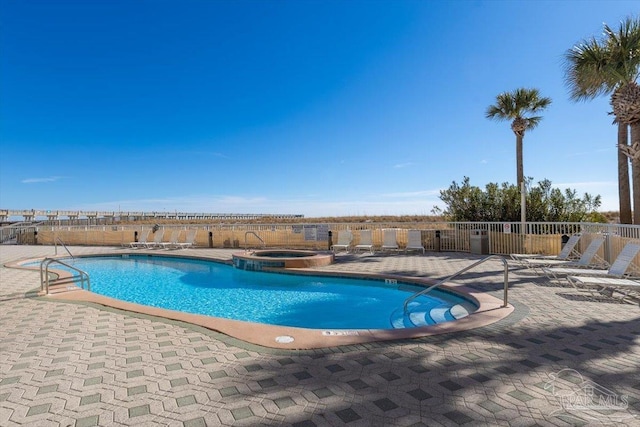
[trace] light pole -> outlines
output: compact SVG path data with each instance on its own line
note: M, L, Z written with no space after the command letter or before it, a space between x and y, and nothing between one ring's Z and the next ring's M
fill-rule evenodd
M524 232L524 226L525 228L526 218L526 190L524 180L522 183L521 181L521 186L520 191L521 189L521 221L523 229Z

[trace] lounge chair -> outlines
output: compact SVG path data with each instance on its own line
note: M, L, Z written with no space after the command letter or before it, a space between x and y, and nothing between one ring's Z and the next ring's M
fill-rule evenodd
M153 249L162 247L162 244L164 236L164 230L162 229L155 232L153 241L145 243L145 248L149 249Z
M421 250L424 255L425 249L422 243L422 234L421 230L408 230L408 240L407 245L405 248L405 252L409 250Z
M360 233L360 243L354 246L354 252L358 252L360 250L367 250L373 254L374 252L372 238L372 230L361 230Z
M180 242L176 243L175 247L180 249L184 249L194 247L195 245L195 240L197 233L197 229L192 229L187 232L185 239L185 242Z
M397 243L397 229L384 229L383 232L383 243L381 247L381 251L390 250L399 250L399 247Z
M534 258L521 260L523 265L535 269L542 269L550 267L561 267L566 268L585 267L592 266L592 268L598 268L609 265L602 258L598 257L597 253L603 244L605 240L603 236L596 236L591 242L583 253L578 261L561 260L551 259L540 259Z
M591 277L595 278L620 279L633 274L637 276L637 272L630 271L633 261L640 251L640 243L632 242L628 242L624 247L615 260L609 269L586 269L566 268L546 269L549 270L556 270L551 272L557 276L564 275L567 279L574 287L579 288L578 280L575 277L582 276ZM592 279L586 279L587 282Z
M138 241L130 242L129 247L132 248L143 248L146 246L148 238L151 232L150 230L147 230L146 233L140 232L139 235L139 239Z
M168 242L163 242L160 244L162 248L166 249L177 248L178 246L178 241L180 233L180 230L172 230L170 237Z
M640 282L635 280L625 278L586 276L568 276L568 280L576 289L589 291L593 294L598 294L607 296L618 299L622 301L633 296L636 300L640 300ZM622 296L616 296L617 291Z
M515 261L520 262L524 259L545 259L566 260L570 260L572 257L579 258L580 254L576 249L577 243L579 242L581 235L579 234L573 234L569 239L562 248L561 252L557 255L547 255L525 254L510 254L510 257Z
M331 250L336 253L338 249L343 249L348 253L350 249L352 244L353 238L353 233L349 230L339 230L338 233L338 239L337 243L332 245Z

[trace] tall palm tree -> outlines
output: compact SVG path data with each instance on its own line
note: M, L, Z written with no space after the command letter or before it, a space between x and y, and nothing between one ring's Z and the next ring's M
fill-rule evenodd
M628 164L630 158L632 165L633 199L633 222L640 225L640 88L637 83L640 72L640 19L627 18L620 25L617 32L605 24L603 37L600 41L594 38L585 40L565 53L565 79L570 91L570 98L577 101L592 99L602 95L611 95L610 101L618 128L618 180L620 215L620 223L632 223ZM629 144L629 127L631 131L631 144Z
M511 121L511 128L516 136L517 185L520 189L524 181L523 162L523 139L526 131L534 128L541 122L542 116L534 116L524 117L530 114L535 114L549 106L552 103L550 98L540 96L539 90L533 89L520 88L510 92L505 92L498 95L496 99L496 104L488 107L486 113L486 118L502 121Z

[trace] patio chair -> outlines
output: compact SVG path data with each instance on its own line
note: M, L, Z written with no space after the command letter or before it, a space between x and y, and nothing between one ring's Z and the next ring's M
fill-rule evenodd
M587 276L567 276L568 280L576 289L588 291L595 295L598 294L603 295L624 301L628 298L632 297L636 300L640 300L640 282L632 279L611 277ZM620 296L615 294L620 292Z
M381 247L381 251L392 250L399 250L399 247L397 243L397 229L384 229L383 232L383 243Z
M153 241L145 243L145 248L150 249L154 249L162 247L162 245L164 234L164 229L160 229L155 232Z
M331 246L331 250L335 253L339 249L343 249L348 253L350 249L352 244L353 238L353 233L349 230L339 230L338 233L338 239L337 243L336 243Z
M596 236L590 243L582 254L579 260L575 261L551 259L540 259L534 258L521 260L524 266L535 269L543 269L550 267L562 267L566 268L585 267L592 266L592 268L599 268L608 266L605 260L599 257L597 253L603 244L605 240L603 236Z
M182 249L190 248L195 246L195 241L197 234L197 229L192 229L187 232L185 239L185 242L179 242L175 244L176 249L177 248Z
M368 250L372 254L374 253L372 237L372 230L360 230L360 239L359 244L354 246L354 252L358 252L360 250Z
M561 252L557 255L525 254L519 254L515 253L510 255L511 259L515 261L520 262L524 259L543 259L570 260L572 257L579 258L580 255L576 248L581 236L580 234L573 234L568 240L562 248Z
M568 268L556 268L544 269L556 277L565 276L570 283L576 287L575 283L578 280L571 281L577 276L584 276L604 278L610 278L619 279L632 274L629 270L631 269L633 261L640 251L640 243L634 242L628 242L623 248L612 264L609 269L590 269Z
M177 248L178 246L178 241L180 233L180 230L172 230L170 237L168 242L163 242L160 244L162 248L166 249Z
M138 241L130 242L129 247L132 248L142 248L146 246L147 242L149 236L151 231L147 229L146 233L144 233L140 232Z
M408 240L407 245L405 248L405 252L409 250L421 250L423 255L425 253L425 249L422 243L422 234L421 230L408 230Z

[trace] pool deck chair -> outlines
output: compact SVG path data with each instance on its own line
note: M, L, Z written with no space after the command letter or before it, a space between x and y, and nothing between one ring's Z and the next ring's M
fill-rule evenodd
M625 278L605 277L583 276L568 276L569 281L576 289L588 291L595 295L597 294L606 296L623 301L629 298L633 298L635 302L640 301L640 281Z
M603 236L596 236L590 243L582 254L578 261L570 261L550 259L536 259L538 258L523 259L522 261L525 266L535 269L542 269L552 267L563 267L567 268L584 267L600 268L608 265L602 258L598 257L597 253L603 244L605 240Z
M551 268L545 269L550 274L557 278L565 277L574 287L579 288L576 280L574 280L576 276L583 276L605 278L611 278L620 279L630 275L638 275L637 268L633 271L632 263L634 259L640 252L640 243L634 242L629 242L623 248L612 264L609 269L591 269L569 268Z
M155 232L153 241L149 242L146 243L145 248L150 249L152 249L161 248L164 236L164 230L162 229Z
M407 245L405 248L405 252L409 250L421 250L423 255L425 253L425 249L422 243L422 234L421 230L408 230L408 238Z
M374 252L372 237L372 230L360 230L360 240L358 244L354 246L354 252L357 252L361 250L366 250L373 254Z
M579 242L581 235L579 234L573 234L569 239L562 248L561 252L557 255L547 255L525 254L509 254L512 260L522 263L522 259L545 259L566 260L570 260L573 258L579 258L580 254L576 249L577 243Z
M350 251L353 239L353 233L349 230L339 230L338 233L338 239L337 243L336 243L331 246L331 250L335 253L340 249L344 249L347 253Z
M129 245L130 248L135 248L133 249L139 248L143 248L146 246L147 242L150 232L150 230L147 230L146 233L140 232L139 235L140 236L138 241L131 242Z
M383 243L381 247L381 251L394 250L400 250L397 241L397 229L383 229Z
M185 242L178 242L175 247L179 249L183 249L190 248L195 246L195 239L197 234L197 230L196 229L192 229L187 232L185 239Z
M170 237L168 242L164 242L160 244L163 249L168 249L177 248L178 246L178 241L180 233L180 230L172 230Z

